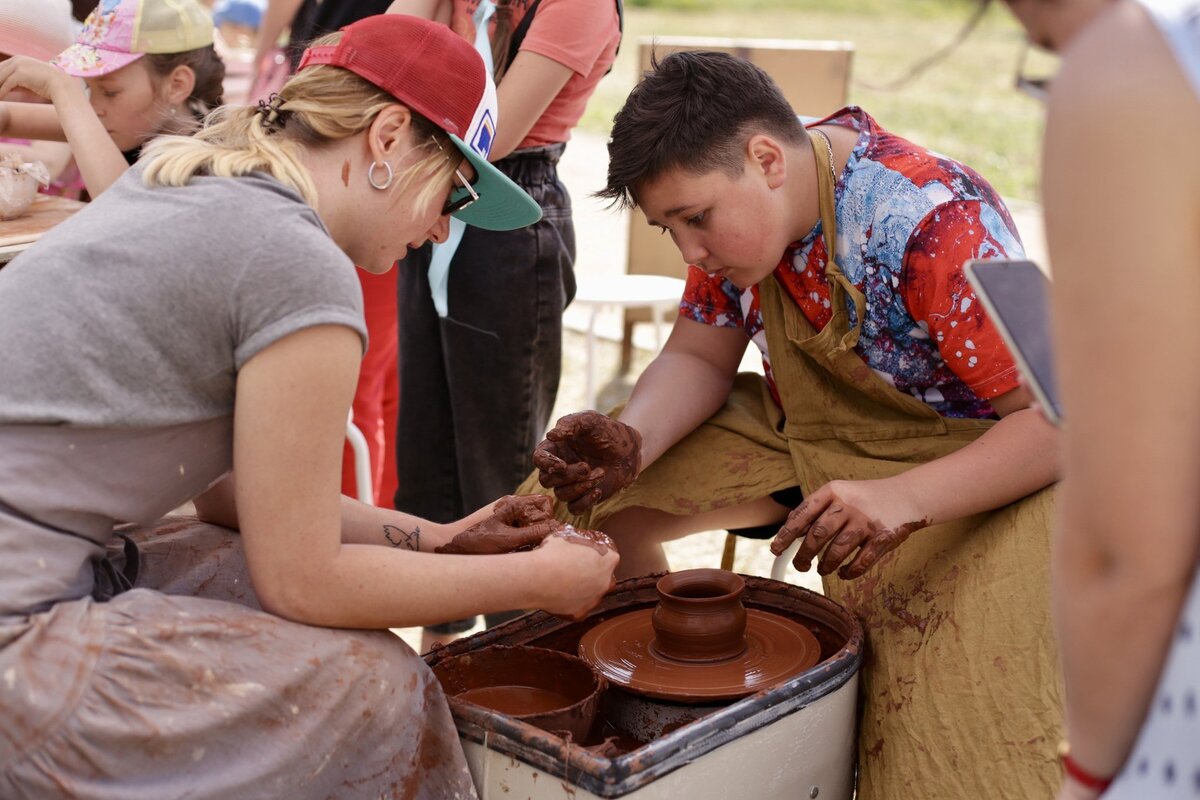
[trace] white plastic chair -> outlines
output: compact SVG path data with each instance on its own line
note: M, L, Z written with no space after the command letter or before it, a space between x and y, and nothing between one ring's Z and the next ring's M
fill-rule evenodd
M365 437L361 430L354 424L352 410L348 418L346 432L346 437L351 447L354 458L355 477L357 490L357 499L370 505L374 505L373 483L369 448Z
M770 577L775 580L784 581L787 570L800 547L801 540L798 538L789 545L785 552L776 557L772 565Z

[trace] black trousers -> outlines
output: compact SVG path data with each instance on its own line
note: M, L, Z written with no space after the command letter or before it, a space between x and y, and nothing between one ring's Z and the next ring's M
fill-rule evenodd
M399 263L399 305L400 397L397 435L398 509L437 522L450 522L512 491L532 471L531 453L544 435L556 397L561 369L562 312L575 294L575 244L569 195L558 178L556 165L564 144L516 152L496 164L540 204L544 217L536 224L516 231L496 232L468 227L450 266L447 318L437 317L428 283L429 245Z

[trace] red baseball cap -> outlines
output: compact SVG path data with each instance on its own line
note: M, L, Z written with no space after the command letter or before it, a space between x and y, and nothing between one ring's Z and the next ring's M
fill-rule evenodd
M300 60L298 71L314 65L330 65L346 69L384 90L443 129L475 169L477 177L472 186L480 199L453 214L464 222L487 230L509 230L529 226L541 218L541 209L533 199L488 161L496 130L498 113L495 88L481 57L472 45L445 25L403 14L385 14L364 18L341 29L342 39L335 45L308 47ZM466 194L466 189L456 189L451 202Z

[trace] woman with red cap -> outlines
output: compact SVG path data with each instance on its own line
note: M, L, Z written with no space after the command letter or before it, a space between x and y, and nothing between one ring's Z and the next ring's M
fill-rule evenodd
M338 493L343 433L365 341L355 264L378 273L391 268L396 253L446 236L449 215L492 230L529 225L540 214L533 201L466 144L494 113L495 92L474 49L442 25L388 15L362 21L315 43L277 98L256 108L223 108L195 137L161 137L106 193L0 270L0 513L0 719L0 797L292 797L471 797L474 791L439 684L413 650L382 628L417 625L470 614L536 606L567 617L585 613L611 586L616 553L574 543L538 506L510 500L444 526L351 501ZM117 521L148 524L191 498L200 516L115 536ZM501 552L526 544L530 551L470 556L473 540Z

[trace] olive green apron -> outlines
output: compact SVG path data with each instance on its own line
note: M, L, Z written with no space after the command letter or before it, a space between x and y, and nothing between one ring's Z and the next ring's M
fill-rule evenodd
M867 635L867 656L861 673L858 800L891 800L909 798L1051 797L1060 777L1055 750L1062 733L1062 690L1049 610L1049 538L1054 496L1050 487L998 510L919 530L856 581L825 577L825 593L860 617ZM926 404L887 385L855 352L865 308L863 294L842 274L830 245L826 269L833 319L818 333L772 275L758 285L773 374L786 410L781 414L760 376L740 375L726 407L644 471L632 486L583 515L572 518L560 504L555 510L578 526L603 528L603 519L624 508L642 506L679 514L694 514L759 499L770 492L798 484L806 497L831 480L865 480L889 477L951 453L978 438L994 421L942 418ZM823 233L828 246L836 241L833 172L822 140L814 134ZM855 325L851 327L847 299L856 307ZM537 491L535 477L521 491Z

